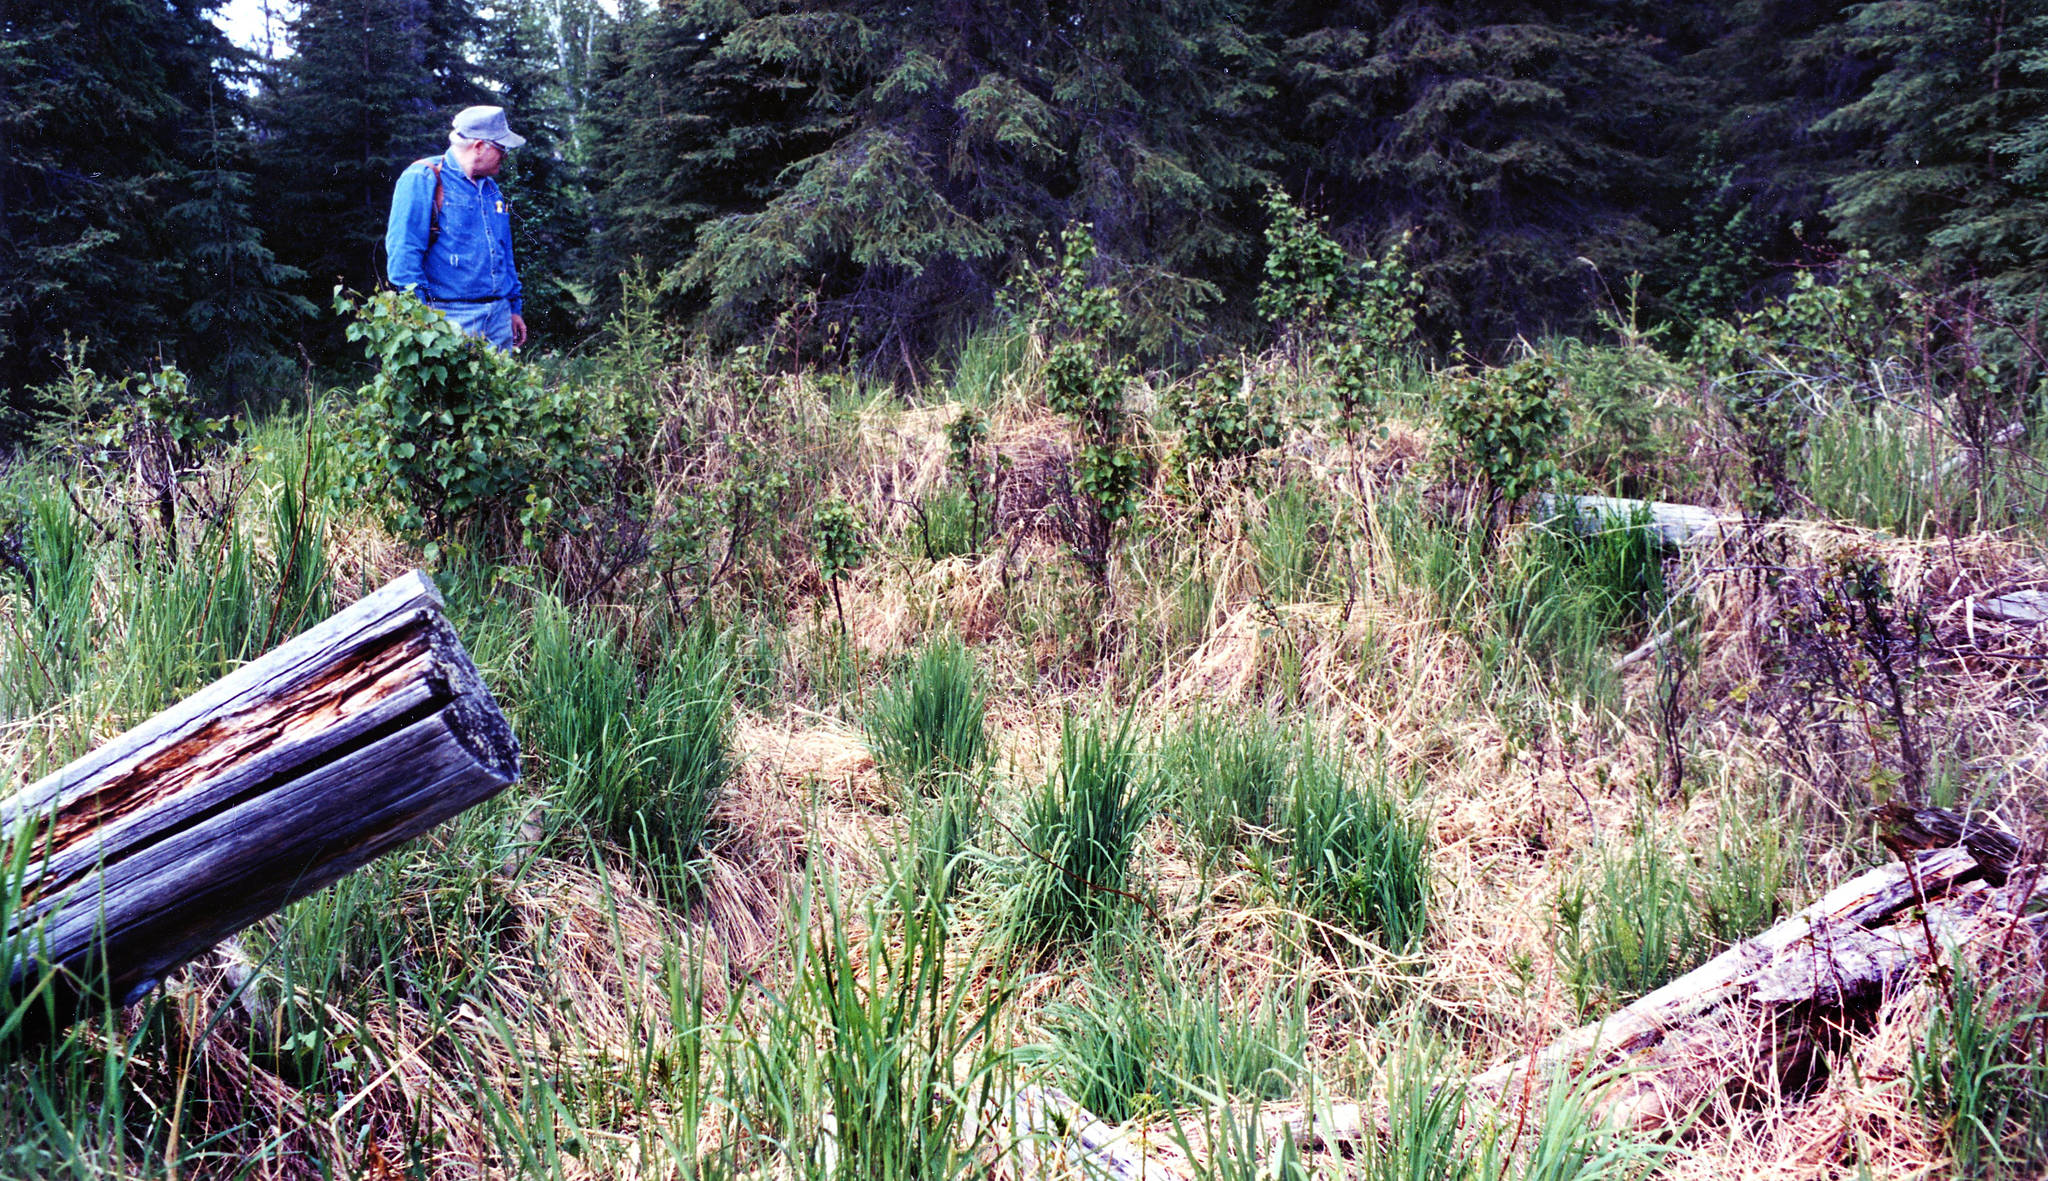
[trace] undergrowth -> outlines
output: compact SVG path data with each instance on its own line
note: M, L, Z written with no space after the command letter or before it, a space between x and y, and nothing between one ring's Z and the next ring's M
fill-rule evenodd
M1411 277L1398 249L1357 274L1297 209L1268 302L1286 346L1233 358L1186 385L1120 352L1112 280L1073 239L1019 319L963 341L945 386L901 391L843 376L778 371L758 350L710 361L664 332L644 291L593 355L489 372L450 406L465 422L378 427L413 386L238 427L182 412L174 375L81 388L81 429L0 474L0 768L28 783L416 564L431 564L458 633L520 730L522 785L235 937L135 1005L11 1051L0 1092L0 1175L26 1177L987 1176L1023 1156L1006 1105L1026 1083L1060 1086L1096 1118L1145 1120L1205 1178L1577 1178L1765 1170L1769 1128L1861 1110L1850 1168L2021 1177L2048 1155L2034 928L2016 927L2011 978L1971 964L1900 985L1920 1026L1846 1029L1823 1097L1788 1091L1764 1109L1688 1112L1648 1139L1603 1124L1599 1079L1566 1080L1509 1120L1464 1080L1676 978L1873 860L1871 805L1925 797L2030 833L2044 806L2038 637L1977 608L2042 581L2040 406L1938 356L1948 338L1862 315L1859 292L1799 288L1779 311L1708 329L1682 358L1632 323L1611 341L1552 342L1510 371L1433 369L1412 353ZM1642 515L1583 530L1540 495L1585 488L1714 506L1731 522L1713 540L1669 546ZM1359 1100L1394 1113L1349 1159L1262 1137L1260 1116ZM0 888L8 961L33 959L25 843L11 844ZM451 440L489 437L518 462L482 473ZM33 1015L35 976L20 975L0 1027Z

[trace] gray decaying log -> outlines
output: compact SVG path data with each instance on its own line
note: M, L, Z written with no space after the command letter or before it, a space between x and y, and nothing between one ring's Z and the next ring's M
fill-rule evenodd
M1743 1082L1730 1076L1727 1048L1738 1047L1767 1074L1785 1070L1798 1055L1806 1018L1875 1004L1904 984L1920 978L1950 951L2016 920L2033 890L2032 881L2001 892L1968 880L1980 871L1977 861L1961 848L1942 848L1870 871L1838 887L1813 905L1595 1024L1584 1026L1529 1057L1499 1066L1471 1080L1474 1091L1495 1093L1510 1103L1541 1100L1549 1080L1561 1072L1625 1070L1603 1097L1602 1110L1626 1125L1648 1129L1679 1119L1712 1089ZM1898 919L1923 901L1930 903L1919 918Z
M1582 532L1626 527L1634 520L1647 518L1647 525L1656 531L1667 544L1681 545L1698 533L1711 531L1725 523L1738 523L1740 519L1706 508L1675 503L1594 496L1545 494L1537 498L1536 515L1539 520L1569 518L1573 527Z
M2048 591L2033 590L2013 592L1972 601L1972 609L1975 614L2026 626L2048 623Z
M1793 916L1603 1020L1574 1031L1531 1056L1495 1067L1465 1084L1473 1096L1499 1102L1501 1115L1519 1125L1565 1077L1597 1079L1596 1114L1610 1125L1644 1132L1681 1126L1716 1092L1782 1093L1813 1066L1816 1031L1835 1025L1849 1007L1870 1007L1921 979L1958 949L2002 944L2022 924L2038 939L2048 916L2027 915L2030 901L2048 890L2035 866L2000 888L1975 879L1984 869L1964 848L1940 848L1859 875ZM1019 1178L1107 1177L1117 1181L1181 1181L1201 1174L1155 1128L1107 1127L1058 1089L1036 1084L1019 1091L1009 1116L1019 1138ZM1346 1152L1387 1131L1390 1115L1382 1104L1273 1105L1256 1112L1257 1141L1268 1153L1285 1138L1302 1150ZM1200 1153L1203 1138L1198 1131L1189 1147Z
M30 1024L63 1023L111 1000L131 1004L177 966L235 932L514 783L518 761L517 740L442 613L443 601L426 575L409 574L0 803L0 830L35 841L19 920L8 934L16 955L9 981L17 993L33 981L37 966L20 944L35 939L41 960L57 968L54 989Z

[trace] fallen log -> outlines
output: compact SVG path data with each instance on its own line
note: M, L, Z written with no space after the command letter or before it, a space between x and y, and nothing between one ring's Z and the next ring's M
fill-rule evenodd
M1870 1013L1901 988L1943 970L1955 951L2006 939L2023 924L2038 937L2041 918L2026 913L2043 886L2038 871L2016 875L2010 885L1992 886L1980 861L1963 848L1940 848L1868 872L1833 890L1819 902L1610 1016L1569 1033L1535 1054L1495 1067L1470 1081L1474 1093L1492 1093L1511 1109L1539 1102L1558 1075L1612 1074L1598 1109L1618 1125L1646 1132L1677 1125L1718 1089L1782 1090L1786 1078L1808 1070L1813 1039L1855 1012Z
M1838 933L1879 923L1922 897L1939 897L1955 881L1977 870L1977 862L1966 851L1951 848L1922 853L1911 863L1893 863L1858 876L1758 936L1731 947L1701 967L1661 987L1598 1022L1585 1025L1530 1056L1497 1066L1471 1080L1474 1090L1544 1090L1541 1085L1523 1086L1529 1071L1544 1079L1565 1067L1581 1067L1596 1050L1609 1062L1656 1046L1668 1032L1737 997L1782 954L1793 957L1823 954Z
M1474 1100L1494 1104L1495 1119L1522 1127L1533 1109L1580 1079L1595 1090L1589 1113L1611 1127L1650 1133L1684 1127L1716 1091L1779 1093L1795 1088L1815 1065L1815 1033L1835 1029L1851 1009L1873 1010L1884 998L1944 967L1952 953L2004 944L2022 924L2038 939L2048 916L2027 914L2030 902L2048 889L2036 867L1997 888L1982 878L1985 868L1964 848L1938 848L1857 876L1796 914L1604 1019L1573 1031L1534 1054L1494 1067L1461 1085ZM1187 1158L1204 1152L1208 1122L1184 1119L1176 1128L1105 1125L1057 1088L1037 1083L1018 1092L1008 1116L1018 1138L1019 1178L1109 1177L1121 1181L1180 1181L1203 1174ZM1387 1131L1390 1114L1383 1104L1321 1102L1265 1106L1224 1119L1250 1122L1265 1155L1291 1140L1297 1150L1350 1155Z
M40 990L23 1023L42 1034L109 1004L136 1002L173 969L226 937L509 786L517 778L517 740L442 612L443 600L427 576L414 571L0 803L0 834L22 857L4 937L12 997Z
M1740 518L1703 507L1667 502L1585 495L1542 494L1536 500L1536 520L1541 521L1568 520L1569 526L1580 533L1625 528L1639 522L1656 531L1666 544L1682 545L1696 534L1711 531L1724 524L1739 523Z
M2030 590L2009 593L1971 601L1971 610L1975 614L2005 622L2028 626L2048 623L2048 591Z

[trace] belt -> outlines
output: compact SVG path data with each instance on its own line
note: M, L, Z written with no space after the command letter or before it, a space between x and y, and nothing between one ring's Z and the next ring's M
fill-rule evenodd
M505 301L509 296L495 296L469 298L441 297L437 296L429 298L428 303L481 304Z

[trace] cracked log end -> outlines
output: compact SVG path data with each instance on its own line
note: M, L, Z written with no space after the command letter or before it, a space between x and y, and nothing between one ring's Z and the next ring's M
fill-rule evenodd
M36 1008L35 1032L48 1032L115 999L128 1004L193 955L510 785L518 776L518 746L513 732L442 613L443 602L430 580L414 571L0 804L0 823L9 839L33 841L20 914L9 931L10 985L18 993L39 979L37 958L56 967L53 986Z

